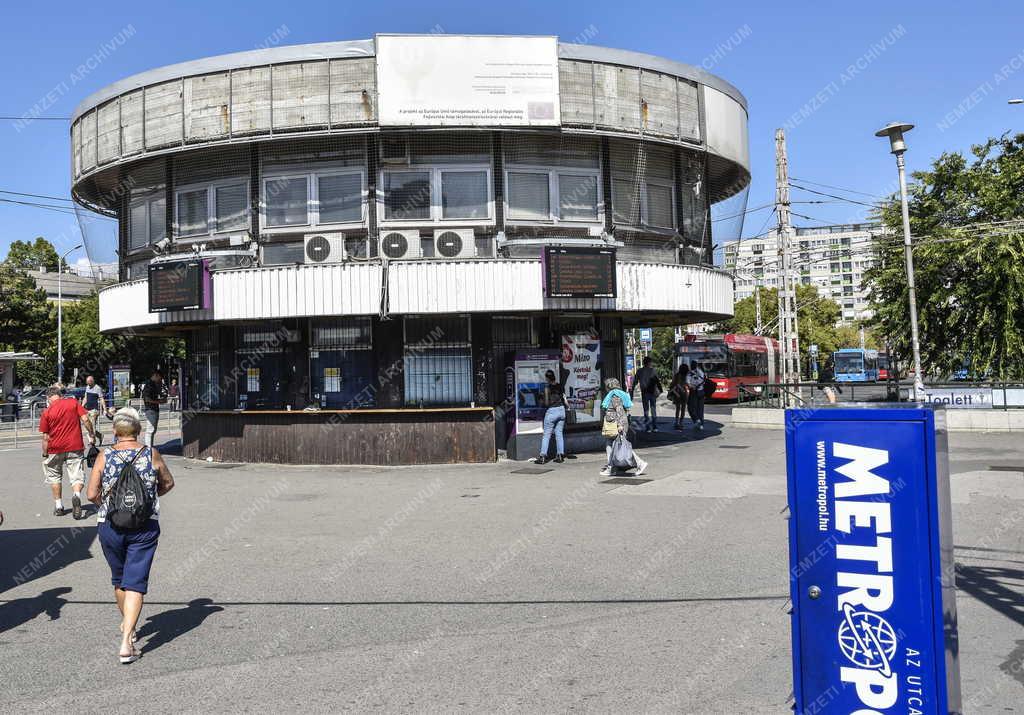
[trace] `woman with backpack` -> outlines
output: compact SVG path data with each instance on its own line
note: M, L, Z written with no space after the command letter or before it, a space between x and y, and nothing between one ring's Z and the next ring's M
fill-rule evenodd
M629 411L632 406L632 401L629 395L621 389L619 381L614 378L609 378L604 381L607 392L601 404L602 408L605 412L602 424L602 433L606 441L606 464L600 472L600 476L610 476L615 470L613 463L613 448L617 439L625 440L629 429ZM633 460L631 466L636 468L635 476L641 476L649 464L632 451L631 445L627 442Z
M702 431L704 426L704 408L708 378L697 362L693 361L686 380L689 391L688 400L688 406L690 417L698 431Z
M132 408L122 408L116 412L113 419L114 443L98 456L87 487L87 497L100 508L97 513L97 533L105 557L110 567L116 602L122 616L119 659L122 664L134 663L142 655L136 646L136 630L160 533L158 521L159 497L170 491L175 483L166 464L156 449L146 446L138 440L142 428L138 412Z

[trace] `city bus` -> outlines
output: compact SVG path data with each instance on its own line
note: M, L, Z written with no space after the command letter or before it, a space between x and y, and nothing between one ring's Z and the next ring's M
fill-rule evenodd
M717 388L711 399L722 400L737 400L740 395L740 386L755 386L749 392L762 392L764 384L777 383L779 372L777 341L769 337L744 334L727 334L720 336L708 336L688 335L676 344L674 370L684 363L691 365L695 360Z
M878 352L878 381L885 381L889 379L890 375L890 363L888 354L883 352ZM896 378L896 372L893 367L893 377Z
M873 349L851 348L844 348L833 352L835 382L875 382L879 379L878 360L878 351Z

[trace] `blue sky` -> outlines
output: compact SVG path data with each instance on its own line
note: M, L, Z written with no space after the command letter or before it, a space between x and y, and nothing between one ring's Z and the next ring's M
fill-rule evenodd
M908 168L923 168L943 151L967 150L971 144L1008 131L1024 132L1024 105L1007 106L1007 98L1024 96L1024 4L1007 2L902 2L892 12L881 12L882 6L844 3L684 2L488 2L286 3L252 0L246 3L186 2L164 3L9 3L4 10L9 30L0 49L5 70L0 97L0 115L22 116L60 86L45 114L68 117L78 102L93 91L137 71L209 55L250 49L277 38L289 44L372 37L375 32L412 32L554 34L569 42L583 35L593 44L638 50L705 67L736 85L749 99L753 181L747 207L756 207L774 200L774 129L787 124L791 176L880 195L892 190L896 168L884 141L872 136L875 130L894 118L918 125L909 136ZM11 120L0 120L0 190L69 197L69 125L62 121L35 121L19 130ZM12 241L43 235L65 250L81 240L75 216L0 202L0 256ZM861 220L867 208L842 202L793 206L795 211L827 223ZM79 74L77 68L128 27L130 37L91 69ZM768 217L768 210L748 213L744 235L756 234ZM793 200L824 199L795 191Z

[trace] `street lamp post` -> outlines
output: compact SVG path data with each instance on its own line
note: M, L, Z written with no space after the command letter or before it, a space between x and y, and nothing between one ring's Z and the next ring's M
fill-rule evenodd
M63 384L63 365L64 359L62 347L62 268L65 263L67 256L74 251L82 247L81 243L65 252L60 258L58 264L57 286L58 298L58 332L57 353L58 369L57 379L58 383Z
M905 123L891 123L875 133L876 137L888 137L890 141L891 151L896 157L899 181L904 239L905 268L907 277L913 359L915 372L913 390L913 398L917 401L923 394L923 385L919 339L918 322L910 224L905 173L904 154L907 148L902 135L912 129L914 125Z

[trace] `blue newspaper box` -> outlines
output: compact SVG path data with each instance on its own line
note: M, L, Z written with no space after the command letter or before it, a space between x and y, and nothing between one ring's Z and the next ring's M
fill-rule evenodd
M961 713L961 705L947 451L944 412L929 406L866 406L787 410L786 416L792 616L792 639L795 710L799 713Z

